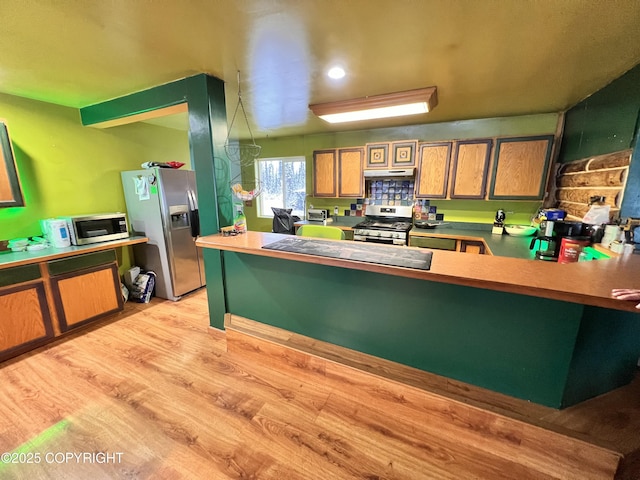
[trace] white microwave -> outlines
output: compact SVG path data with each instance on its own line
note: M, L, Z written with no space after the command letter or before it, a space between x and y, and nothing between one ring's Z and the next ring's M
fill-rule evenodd
M66 220L69 232L70 240L73 245L84 245L127 238L129 237L129 232L126 214L118 212L113 213L86 215L79 215L59 218Z

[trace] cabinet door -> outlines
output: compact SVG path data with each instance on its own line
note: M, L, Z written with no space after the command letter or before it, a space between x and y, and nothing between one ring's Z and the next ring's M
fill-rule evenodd
M418 144L418 140L413 140L409 141L391 142L391 166L394 168L401 168L414 167L416 160L416 152Z
M364 174L363 170L364 162L364 150L361 146L356 148L346 148L338 149L338 197L349 197L362 198L364 195Z
M549 166L554 137L553 135L519 138L498 139L496 145L492 179L490 188L489 199L507 199L538 200L543 198Z
M103 316L123 309L123 301L121 295L117 264L113 263L50 277L52 289L61 331L65 332L72 328Z
M491 149L493 141L489 139L456 142L453 172L453 178L450 195L451 198L484 199L486 192L486 183Z
M444 142L442 143L426 143L420 144L418 162L418 170L415 196L418 198L445 198L447 193L451 151L451 142Z
M0 288L0 361L18 355L44 343L54 335L43 281Z
M377 169L375 168L386 169L389 167L389 159L390 143L374 143L372 144L366 144L366 168L369 169Z
M486 251L484 243L482 241L464 240L460 240L458 243L458 251L463 252L475 254L485 254Z
M314 194L315 197L337 197L336 189L337 177L336 150L320 150L314 151L313 156Z

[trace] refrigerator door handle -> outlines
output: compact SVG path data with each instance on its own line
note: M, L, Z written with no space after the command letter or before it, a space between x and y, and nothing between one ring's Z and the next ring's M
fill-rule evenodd
M194 191L190 189L188 191L187 189L188 203L191 210L198 210L198 208L197 199Z
M194 192L188 189L187 193L189 206L189 220L191 228L191 236L196 239L200 233L200 229L199 214L197 202Z

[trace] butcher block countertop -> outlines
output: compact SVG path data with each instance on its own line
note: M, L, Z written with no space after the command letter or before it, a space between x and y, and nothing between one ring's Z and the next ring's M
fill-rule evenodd
M434 250L429 271L408 268L383 265L343 259L263 249L262 247L291 236L280 234L250 231L236 236L211 235L199 238L195 244L202 247L352 269L363 270L398 276L533 296L618 310L640 313L635 307L636 303L613 299L610 295L612 288L640 288L640 255L631 255L595 261L561 264L526 259L487 255L477 255L438 250ZM383 246L392 249L402 248L419 251L424 249L400 246Z

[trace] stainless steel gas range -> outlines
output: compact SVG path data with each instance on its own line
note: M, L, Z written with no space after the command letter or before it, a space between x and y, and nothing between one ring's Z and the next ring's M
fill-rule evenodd
M412 227L412 206L405 206L368 205L366 212L366 220L354 226L354 241L360 241L398 245L407 245L408 241L408 233Z

